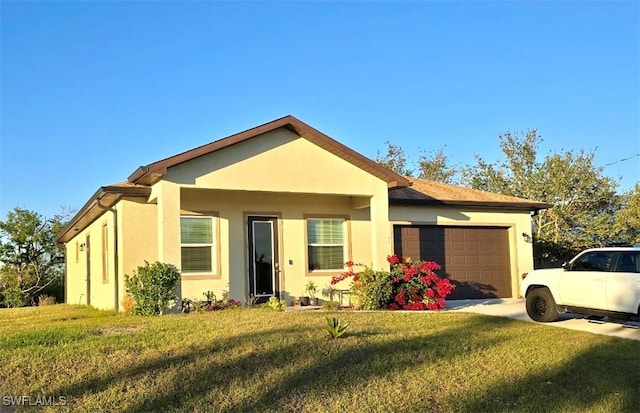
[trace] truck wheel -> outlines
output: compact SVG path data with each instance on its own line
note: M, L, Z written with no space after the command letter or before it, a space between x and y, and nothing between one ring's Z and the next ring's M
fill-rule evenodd
M526 297L526 309L529 317L535 321L542 322L547 322L556 321L558 314L555 301L550 291L546 288L538 288L529 292Z

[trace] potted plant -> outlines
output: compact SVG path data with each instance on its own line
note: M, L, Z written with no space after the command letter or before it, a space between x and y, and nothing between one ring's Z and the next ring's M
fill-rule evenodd
M301 295L301 296L298 297L298 301L299 301L301 306L308 306L309 304L309 296L307 296L305 295L305 291L303 291Z
M315 306L317 304L316 300L315 295L317 291L317 287L315 283L313 283L315 282L310 280L306 285L305 290L309 295L309 305Z
M209 311L213 310L214 308L217 297L213 291L207 291L203 293L206 302L205 304L205 308Z

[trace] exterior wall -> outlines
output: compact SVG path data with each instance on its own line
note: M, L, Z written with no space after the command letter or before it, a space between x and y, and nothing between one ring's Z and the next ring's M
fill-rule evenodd
M509 247L511 259L512 291L512 297L518 297L520 274L530 271L534 268L533 263L533 253L532 244L525 241L522 233L531 234L531 217L528 211L480 211L472 209L461 209L454 207L390 206L390 226L406 224L473 226L498 226L508 228L509 238Z
M99 218L69 241L65 246L67 261L67 278L65 295L67 304L88 304L101 309L113 309L115 305L115 270L114 217L112 211L106 211ZM106 262L107 280L103 282L103 249L102 228L105 223L107 227L107 245L108 253ZM90 254L90 297L87 301L87 259ZM84 246L83 251L79 251L80 244L86 243L87 234L90 238L90 248Z
M125 294L125 284L124 279L125 275L131 275L138 266L144 265L145 260L151 263L158 260L157 204L147 204L145 200L138 198L125 198L117 204L118 216L118 257L119 261L118 304L122 311L122 301Z
M285 129L279 129L259 137L192 160L169 169L164 180L188 187L269 192L362 195L370 196L384 189L386 199L387 187L386 183L332 153Z
M156 260L157 254L156 206L135 198L121 200L114 208L117 212L117 236L115 225L115 214L111 211L106 211L90 225L65 244L67 267L65 290L66 302L70 304L88 304L100 309L113 309L117 306L122 310L122 299L125 293L124 274L131 274L136 267L143 264L145 260L152 262ZM107 281L103 283L103 252L102 229L105 222L107 226L108 257L107 262ZM90 299L87 301L87 259L90 254ZM79 251L80 244L86 244L87 234L90 238L90 248L83 246L83 251ZM115 247L117 241L117 252Z
M248 292L248 258L247 215L270 215L278 217L278 249L281 269L280 280L280 288L283 298L290 304L292 299L303 294L306 283L312 279L320 289L328 287L331 277L339 272L314 272L308 273L306 227L306 217L327 217L338 216L347 218L346 253L348 259L364 263L372 263L371 236L372 227L368 208L353 209L351 197L345 196L264 193L237 191L216 191L185 189L182 196L182 209L190 211L215 211L218 216L220 240L219 259L220 275L212 273L210 277L182 275L182 297L202 299L202 293L209 290L214 291L219 298L226 289L234 299L245 300ZM392 247L389 243L387 251ZM323 298L319 293L317 298Z
M169 169L162 180L153 186L150 200L158 203L158 260L180 266L180 211L216 212L220 236L220 274L182 276L181 291L182 297L201 299L204 291L212 290L219 296L226 289L234 299L245 299L248 290L247 283L248 274L246 216L267 214L279 217L279 250L281 262L281 289L289 302L292 297L301 295L307 281L312 278L321 289L328 285L331 275L306 275L306 235L305 216L312 215L322 216L333 215L347 216L350 235L351 259L377 267L385 265L386 256L392 251L390 227L388 223L388 199L386 182L366 172L332 153L285 129L279 129L259 137L192 160Z

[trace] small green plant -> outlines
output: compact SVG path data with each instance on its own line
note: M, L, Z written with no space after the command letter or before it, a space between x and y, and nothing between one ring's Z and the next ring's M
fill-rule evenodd
M133 310L134 314L149 315L162 314L169 306L171 301L176 298L175 291L180 277L180 273L174 265L162 263L157 261L151 264L145 260L145 265L136 268L131 276L125 274L125 284L127 291L133 298L134 302L134 306Z
M252 295L247 296L249 297L245 297L245 307L250 308L255 307L257 303L257 297L256 297Z
M339 310L340 306L340 303L334 300L331 300L323 302L322 307L323 310L330 311L335 311Z
M317 287L314 281L310 280L306 285L305 289L304 291L308 293L310 298L313 299L315 298L315 295L317 291Z
M213 302L216 301L216 296L214 292L212 291L208 291L203 293L204 297L205 297L205 301L209 302Z
M285 311L285 310L287 306L285 300L281 300L274 296L271 296L265 306L275 311Z
M327 317L327 326L325 326L324 330L331 338L335 339L339 338L345 334L351 323L350 322L343 324L340 319L335 317L331 318Z
M38 305L41 306L52 305L56 304L56 297L47 295L40 295L38 298Z

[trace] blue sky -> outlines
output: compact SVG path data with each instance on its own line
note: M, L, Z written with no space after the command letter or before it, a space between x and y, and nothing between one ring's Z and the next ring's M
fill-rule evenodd
M473 163L475 153L492 162L500 158L497 136L502 132L537 128L543 138L540 154L583 148L596 151L596 165L615 163L604 170L612 177L622 176L619 190L630 189L640 178L640 138L640 2L475 2L453 1L410 2L48 2L1 1L0 217L17 205L52 216L65 206L79 209L100 186L124 180L137 167L229 135L290 113L370 158L384 150L387 139L400 145L417 158L418 147L428 151L443 148L454 164Z

